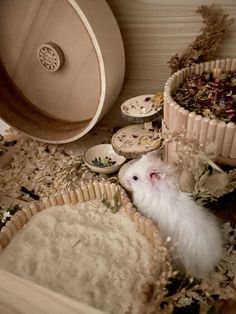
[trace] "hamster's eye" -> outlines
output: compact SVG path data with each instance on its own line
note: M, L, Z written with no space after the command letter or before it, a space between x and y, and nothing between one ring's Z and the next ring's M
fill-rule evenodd
M134 181L138 180L138 177L137 176L133 176L133 180L136 180Z

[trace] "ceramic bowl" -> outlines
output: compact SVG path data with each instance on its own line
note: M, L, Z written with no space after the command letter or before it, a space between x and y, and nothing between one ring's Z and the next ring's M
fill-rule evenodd
M91 147L85 152L84 157L84 161L86 164L92 171L103 174L110 174L118 171L122 165L123 165L126 160L126 158L115 153L111 144L100 144ZM100 161L104 166L99 166ZM113 164L110 165L110 163L115 163Z

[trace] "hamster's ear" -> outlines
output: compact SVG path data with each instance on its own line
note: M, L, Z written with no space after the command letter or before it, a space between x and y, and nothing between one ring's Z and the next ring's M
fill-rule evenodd
M149 152L147 155L147 157L149 160L153 160L161 158L160 157L160 153L157 149L156 151Z
M149 174L150 180L153 182L159 181L165 178L166 174L166 173L161 171L155 170L151 170Z

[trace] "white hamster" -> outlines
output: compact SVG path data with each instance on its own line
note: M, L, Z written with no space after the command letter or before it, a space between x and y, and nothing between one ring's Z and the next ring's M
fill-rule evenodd
M208 275L220 261L222 254L222 241L220 229L216 218L204 208L195 203L190 194L180 191L178 183L178 176L175 168L163 162L159 157L155 151L143 156L129 167L124 174L124 182L132 189L134 203L140 212L154 221L158 226L164 238L170 237L172 245L176 245L176 255L185 269L197 277L202 278Z

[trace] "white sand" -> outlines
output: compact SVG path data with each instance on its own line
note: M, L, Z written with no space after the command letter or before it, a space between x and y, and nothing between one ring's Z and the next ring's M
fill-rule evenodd
M131 313L138 313L140 307L139 294L141 285L151 279L150 270L152 255L152 248L146 238L137 232L133 223L129 221L125 214L119 213L114 214L94 200L83 204L68 205L47 209L34 216L22 230L18 232L9 245L0 256L0 267L20 276L33 281L41 285L110 313L123 314L129 309Z

